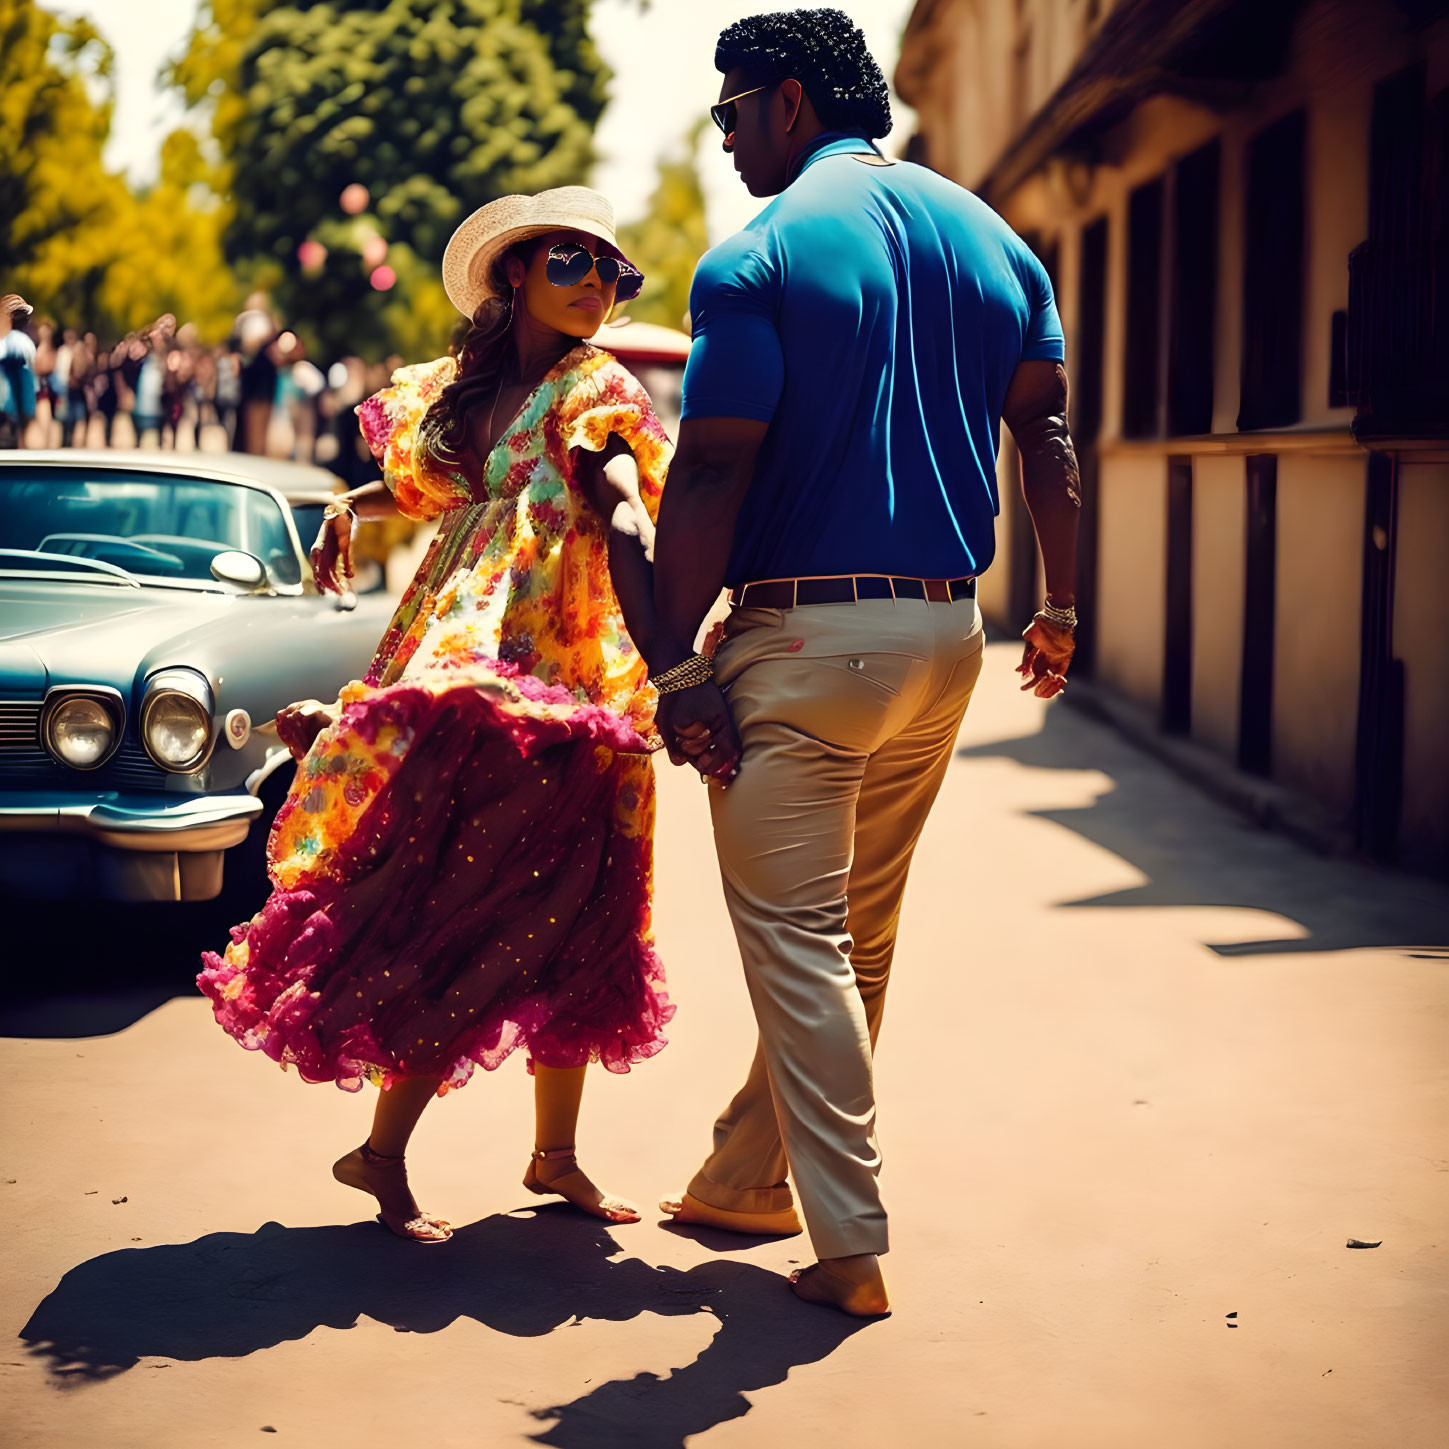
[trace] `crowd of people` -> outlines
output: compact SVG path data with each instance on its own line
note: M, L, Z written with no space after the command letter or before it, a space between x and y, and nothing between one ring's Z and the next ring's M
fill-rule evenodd
M95 331L36 315L26 300L11 292L0 303L0 448L142 447L242 452L320 462L353 486L376 476L376 468L360 436L354 410L358 402L385 386L399 359L370 364L355 356L336 359L325 370L308 357L302 341L273 315L262 295L251 296L222 344L206 346L189 323L160 335L153 327L110 342Z

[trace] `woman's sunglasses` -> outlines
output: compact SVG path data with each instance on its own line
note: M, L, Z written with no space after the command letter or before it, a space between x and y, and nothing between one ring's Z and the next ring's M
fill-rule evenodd
M723 134L728 137L735 131L737 124L737 101L769 88L768 86L761 86L737 95L710 107L710 115Z
M580 244L566 244L551 248L546 262L545 274L548 281L559 288L580 285L592 270L596 273L602 287L616 285L615 302L629 301L639 294L644 280L642 273L627 263L611 255L594 256Z

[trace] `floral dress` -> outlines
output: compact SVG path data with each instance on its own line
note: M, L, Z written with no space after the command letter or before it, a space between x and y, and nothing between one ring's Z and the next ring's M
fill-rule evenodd
M345 1087L437 1076L447 1090L523 1047L530 1062L566 1068L597 1060L616 1072L659 1051L672 1013L651 936L654 692L626 631L607 565L608 528L581 491L577 450L601 451L616 433L634 450L645 508L655 515L671 447L642 387L613 356L585 343L558 361L490 453L479 481L440 463L419 435L424 413L457 369L452 358L403 369L360 410L363 430L402 512L418 520L443 515L438 533L383 638L366 679L342 690L340 717L312 743L272 829L267 858L274 891L257 917L234 929L224 956L206 952L198 981L227 1033L311 1080Z

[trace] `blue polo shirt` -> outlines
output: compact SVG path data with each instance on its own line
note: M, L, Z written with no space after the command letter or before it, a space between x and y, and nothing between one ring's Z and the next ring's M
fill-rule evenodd
M877 572L942 579L981 573L992 561L998 500L995 471L1002 401L1019 361L1064 359L1062 332L1046 271L1020 238L980 199L927 168L901 162L885 165L867 141L836 135L818 141L795 180L744 229L708 252L697 266L690 296L694 338L684 378L683 418L738 417L770 422L738 521L726 582Z

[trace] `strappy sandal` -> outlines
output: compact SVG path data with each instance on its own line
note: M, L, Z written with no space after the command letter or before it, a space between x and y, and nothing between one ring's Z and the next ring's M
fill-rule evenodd
M620 1200L601 1196L597 1207L591 1206L574 1195L578 1188L570 1190L566 1186L575 1176L597 1193L597 1188L577 1166L575 1146L533 1151L529 1168L523 1182L524 1188L538 1195L558 1195L583 1212L610 1222L622 1224L641 1221L640 1213ZM542 1182L537 1171L539 1162L573 1162L574 1169L547 1183Z
M378 1153L365 1141L361 1146L337 1161L333 1167L333 1177L345 1185L378 1196L361 1169L376 1173L400 1174L402 1190L407 1190L405 1156L390 1157ZM398 1237L425 1244L446 1242L451 1236L451 1226L445 1221L420 1212L413 1217L407 1218L385 1211L378 1211L377 1219Z

